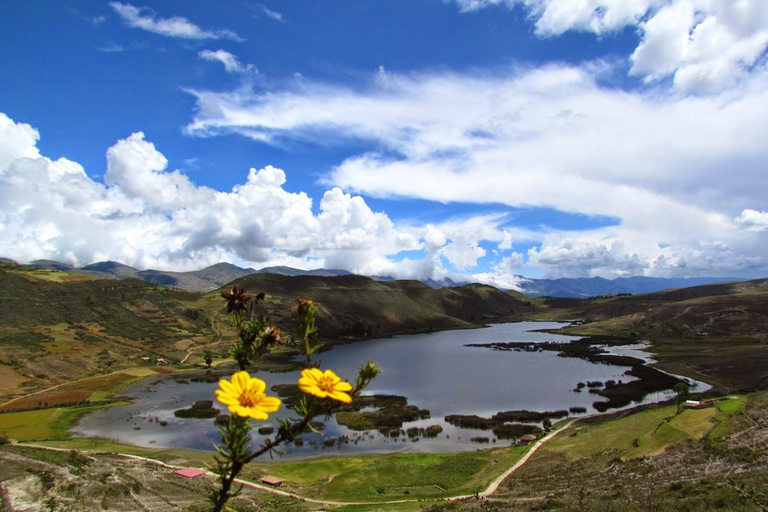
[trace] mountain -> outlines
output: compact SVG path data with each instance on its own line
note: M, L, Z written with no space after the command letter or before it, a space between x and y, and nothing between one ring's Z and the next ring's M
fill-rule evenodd
M35 260L32 264L38 267L69 272L82 272L99 277L122 279L129 277L135 277L149 282L196 292L208 292L224 286L238 278L256 273L292 276L344 276L353 274L345 270L337 269L323 269L305 270L284 266L273 266L255 270L251 268L242 268L229 263L219 263L200 270L184 272L165 271L150 269L140 271L134 268L115 261L108 261L89 264L78 269L70 265L50 260ZM638 276L610 280L599 277L588 278L533 279L521 278L521 292L528 297L550 296L555 297L579 297L584 298L610 295L648 293L669 289L701 285L727 281L738 281L738 278L660 278ZM471 283L465 281L458 282L446 277L440 281L429 278L420 281L436 289L463 286ZM392 276L370 276L375 281L396 281Z
M80 271L86 271L95 275L99 275L105 277L110 277L120 279L131 277L136 277L138 270L132 267L113 261L106 261L104 262L93 263L79 268Z
M670 289L696 286L728 281L738 281L742 279L734 278L662 278L638 276L626 278L618 278L610 280L599 277L587 278L533 279L527 280L521 283L522 292L529 297L549 296L554 297L580 297L584 298L610 295L627 294L650 293Z
M216 286L216 288L223 286L240 277L254 273L256 270L249 268L244 269L233 264L222 262L197 271L193 271L184 273L208 282Z
M89 272L124 274L127 268L103 262L85 270L60 271L32 266L0 263L0 376L0 395L12 395L92 374L106 373L137 364L141 357L181 361L193 352L199 356L209 345L219 352L228 348L220 346L232 337L231 321L218 290L203 294L183 291L173 284L172 279L203 279L183 273L137 272L142 278L98 278ZM311 297L318 305L317 325L324 340L334 340L475 327L488 323L520 319L532 310L531 302L519 293L503 291L483 285L436 289L417 281L378 282L365 277L352 275L327 276L250 273L232 282L256 294L264 291L267 299L257 305L258 311L290 335L294 329L296 300ZM208 272L208 279L238 270L220 266ZM146 282L153 279L169 287Z
M74 269L74 267L70 265L51 260L39 259L41 260L35 260L30 262L30 265L38 267L43 268L62 271L69 271Z
M266 267L254 272L290 276L322 276L326 277L348 275L353 275L350 272L338 269L323 269L305 270L282 266L274 266L272 267Z

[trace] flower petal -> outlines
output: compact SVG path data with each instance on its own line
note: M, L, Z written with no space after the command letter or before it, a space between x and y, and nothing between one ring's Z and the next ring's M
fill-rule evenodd
M255 408L249 408L248 411L248 416L249 416L254 419L259 420L264 420L268 419L268 415L266 413Z
M348 382L344 381L340 381L334 385L334 390L337 391L347 392L352 390L353 386Z
M266 384L263 380L253 377L255 378L250 378L249 384L249 388L253 393L258 394L263 393L266 388Z
M345 403L350 403L352 402L352 398L348 395L345 393L338 391L334 391L328 394L329 398Z
M302 378L311 378L317 381L323 378L323 372L316 368L311 368L302 370Z
M219 382L219 386L221 390L229 394L237 395L238 394L233 385L231 382L225 379L220 379Z
M243 406L235 406L236 411L235 412L238 416L245 417L250 417L252 408L247 407Z
M335 384L341 380L332 370L328 369L324 372L323 376L333 384Z
M235 405L239 404L239 399L236 397L230 395L222 394L224 393L220 394L217 393L217 397L218 401L225 405L232 406L230 405Z
M278 398L269 396L265 396L260 400L258 401L257 406L260 409L266 412L276 412L281 404L281 400Z
M236 373L232 377L232 382L239 395L240 394L247 390L250 379L249 373L245 371L241 371Z

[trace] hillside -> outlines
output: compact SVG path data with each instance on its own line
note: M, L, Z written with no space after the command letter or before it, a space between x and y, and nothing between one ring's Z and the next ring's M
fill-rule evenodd
M136 278L100 279L95 275L3 263L0 270L0 396L8 396L88 375L110 372L130 366L154 364L156 358L177 361L200 362L205 349L224 354L232 337L229 317L225 313L219 291L199 294L150 283ZM447 329L473 327L488 322L515 319L531 308L524 297L481 285L436 290L418 281L395 281L383 283L352 275L334 277L251 274L234 281L255 293L266 292L267 300L259 306L259 311L289 334L293 332L294 308L298 298L309 297L319 302L318 326L325 341ZM93 273L110 270L102 266ZM210 272L207 279L215 279L215 272ZM113 267L114 271L125 272L122 267Z
M4 264L0 268L0 377L0 395L7 396L91 374L104 373L140 363L141 357L181 359L189 346L210 341L213 335L204 312L189 305L199 296L185 292L177 292L136 279L108 280L50 270Z
M251 273L233 281L255 294L265 292L266 298L257 309L290 335L293 331L295 300L310 297L318 303L318 327L325 342L447 329L469 328L493 322L536 319L582 319L583 323L568 330L574 334L616 336L650 341L663 369L720 385L721 389L754 389L768 386L768 280L713 284L641 295L581 299L549 297L530 299L517 292L506 292L480 284L436 289L419 281L377 281L357 275L322 276ZM0 263L0 378L0 394L14 394L71 379L140 364L140 356L199 363L205 350L225 353L233 334L218 290L203 294L180 291L173 282L164 287L135 278L103 279L88 273ZM239 268L225 264L199 271L199 279L224 281ZM126 267L102 264L87 272L128 273Z
M369 278L353 275L327 277L306 275L292 276L258 273L241 278L230 284L243 287L255 294L263 291L268 296L262 307L268 316L286 329L291 329L293 321L293 309L298 298L311 298L318 303L318 327L323 337L331 338L380 336L401 333L473 327L484 323L518 319L532 307L522 294L504 292L486 285L468 285L463 287L435 289L419 281L375 281Z
M768 278L750 281L713 284L640 295L592 299L587 300L546 298L537 299L538 312L554 318L581 318L585 323L565 330L573 334L619 336L650 341L654 352L664 369L717 384L725 390L736 389L765 389L768 385Z

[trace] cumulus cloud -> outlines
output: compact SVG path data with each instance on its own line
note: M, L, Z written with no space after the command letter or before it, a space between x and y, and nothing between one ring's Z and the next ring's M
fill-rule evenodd
M591 32L599 35L615 32L628 26L637 28L641 40L631 56L631 74L650 82L672 75L675 87L684 92L707 93L719 91L744 78L754 66L758 65L768 46L768 2L762 0L484 0L455 0L462 12L469 12L495 5L502 5L510 8L521 4L534 22L536 34L542 37L556 37L570 30Z
M81 265L110 258L141 268L191 270L222 261L259 266L283 264L304 268L320 266L335 267L361 273L376 273L380 270L398 270L398 263L387 257L405 250L419 250L425 245L420 228L396 226L385 214L372 211L361 198L332 187L320 200L319 215L312 212L312 199L304 193L290 193L283 188L287 178L283 170L270 166L250 170L245 181L227 193L195 185L182 172L167 170L167 159L139 132L131 135L107 149L107 170L104 184L93 181L79 164L66 159L52 160L40 155L36 145L39 133L27 124L14 122L0 113L0 253L21 261L49 258ZM445 242L428 233L430 250L437 251Z
M206 61L219 62L224 66L226 72L242 74L257 71L255 67L251 64L244 65L238 60L236 56L231 53L221 49L215 51L205 50L199 52L198 56Z
M735 220L738 225L750 231L763 231L768 229L768 212L764 211L758 211L751 209L744 209L741 213Z
M642 41L631 57L632 64L631 73L642 76L648 81L671 75L676 87L683 91L706 93L720 90L743 78L765 52L768 42L768 3L760 0L746 0L738 2L723 0L708 2L689 0L678 0L658 10L648 21L640 24Z
M136 28L168 37L184 39L200 40L211 39L226 39L238 41L244 40L233 31L225 29L219 30L204 30L184 17L176 16L169 18L158 18L150 9L136 7L130 4L117 2L109 2L112 8L126 23L130 28Z

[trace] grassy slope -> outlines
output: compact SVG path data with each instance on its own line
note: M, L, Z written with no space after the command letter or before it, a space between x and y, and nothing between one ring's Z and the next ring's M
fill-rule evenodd
M253 274L236 280L231 284L242 286L254 293L264 292L268 295L263 307L270 318L289 330L293 322L293 310L297 298L311 298L318 303L319 311L317 325L323 337L334 339L347 336L362 337L444 329L467 328L486 322L519 319L522 312L528 309L527 301L521 294L509 294L488 286L472 285L456 288L435 289L416 281L377 282L362 276L321 277L317 276L288 276L269 274Z
M556 438L537 452L523 468L505 482L492 503L471 502L453 506L438 506L434 510L496 511L508 509L513 502L516 510L697 511L723 510L744 511L758 510L755 505L742 498L726 483L729 476L764 493L768 479L768 429L765 420L768 415L768 393L757 393L741 399L721 402L716 409L686 410L677 416L673 407L659 408L610 419L576 424L571 432Z
M754 281L709 285L634 296L624 296L586 300L545 298L533 301L537 307L536 316L547 318L582 318L586 323L565 330L572 334L618 336L650 341L662 369L708 382L721 391L764 389L768 386L768 279Z
M14 386L1 387L0 392L6 397L94 374L105 373L142 364L141 356L180 359L185 353L184 347L211 339L213 332L207 327L205 314L190 307L189 301L197 299L198 295L174 291L136 279L116 280L97 280L77 275L5 264L0 267L0 358L4 375L15 382Z
M11 397L84 376L108 372L143 364L140 356L179 361L191 354L188 363L201 363L203 351L210 349L214 354L226 353L233 334L219 291L202 294L175 290L136 279L97 279L88 275L3 263L0 267L0 361L0 397ZM359 276L322 277L254 274L235 281L255 293L266 292L269 298L258 309L288 333L292 333L296 298L311 297L319 304L318 326L322 337L328 340L382 336L400 333L471 327L487 322L516 319L531 306L520 294L502 292L492 287L477 285L437 290L417 281L378 282ZM228 268L213 268L213 277L223 277Z

